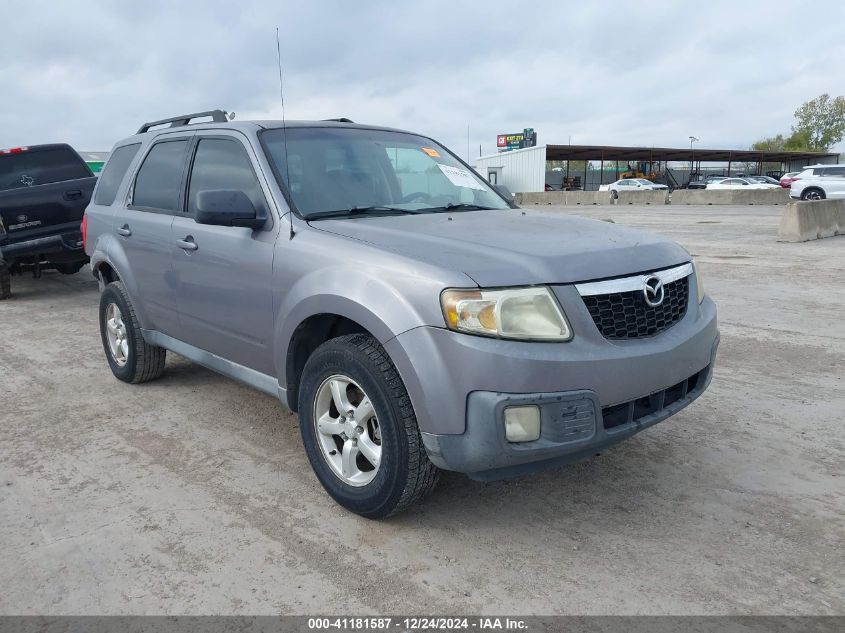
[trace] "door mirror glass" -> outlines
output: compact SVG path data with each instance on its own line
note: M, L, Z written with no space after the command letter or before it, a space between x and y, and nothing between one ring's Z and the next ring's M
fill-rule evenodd
M244 191L231 189L201 190L196 195L196 206L194 218L197 223L210 225L246 227L255 229L260 228L264 225L265 219L259 216L252 202Z

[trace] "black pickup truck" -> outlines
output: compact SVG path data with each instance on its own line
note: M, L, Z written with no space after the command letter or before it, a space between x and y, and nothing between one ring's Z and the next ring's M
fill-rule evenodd
M37 278L43 269L53 268L64 274L75 274L88 260L82 245L81 224L85 209L90 201L96 178L79 154L67 144L50 144L0 150L0 300L10 296L10 276L30 269Z

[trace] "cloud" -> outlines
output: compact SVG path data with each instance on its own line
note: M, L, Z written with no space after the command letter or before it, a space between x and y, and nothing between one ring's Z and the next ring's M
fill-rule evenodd
M0 146L66 141L83 150L104 149L133 132L144 121L218 106L238 113L238 117L280 118L274 27L280 27L288 119L346 116L358 121L404 128L432 135L465 155L470 128L470 154L493 151L496 134L534 126L541 142L684 146L690 133L700 137L702 147L744 148L760 137L788 131L797 105L823 92L837 93L845 83L845 42L841 37L845 3L820 3L802 11L813 24L812 41L804 42L787 15L795 10L792 2L744 3L714 1L701 8L675 2L641 2L629 7L616 2L569 3L459 2L226 2L207 0L200 2L6 2L0 33Z

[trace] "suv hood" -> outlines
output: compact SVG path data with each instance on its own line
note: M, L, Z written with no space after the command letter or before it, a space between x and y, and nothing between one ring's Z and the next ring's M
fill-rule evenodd
M467 274L481 287L539 284L562 284L622 276L690 262L690 256L682 247L662 236L609 223L560 213L525 212L518 209L509 209L411 215L351 218L313 221L308 223L314 228L365 242L380 248Z

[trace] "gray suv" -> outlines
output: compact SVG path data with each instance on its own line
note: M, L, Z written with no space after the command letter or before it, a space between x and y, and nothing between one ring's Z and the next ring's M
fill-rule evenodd
M316 475L335 501L359 515L377 519L401 511L435 487L439 468L461 472L481 481L511 477L588 457L672 415L701 395L710 382L719 337L714 303L706 296L689 252L663 237L589 219L517 209L454 154L431 138L397 130L355 124L345 119L313 122L233 122L220 110L145 124L138 134L116 144L104 169L83 224L85 248L102 289L98 319L106 358L117 379L138 384L163 374L166 349L272 395L299 415L303 444Z

